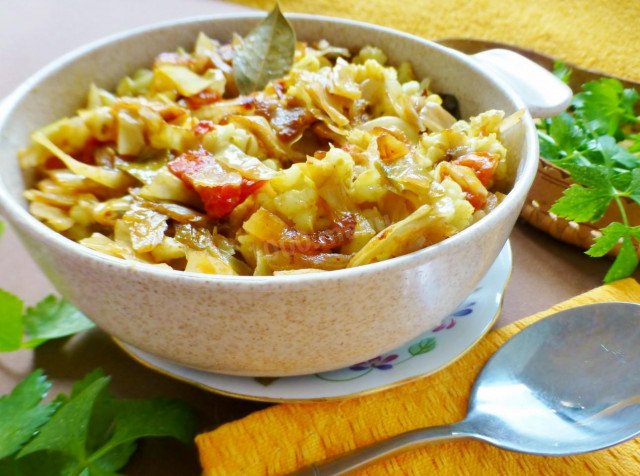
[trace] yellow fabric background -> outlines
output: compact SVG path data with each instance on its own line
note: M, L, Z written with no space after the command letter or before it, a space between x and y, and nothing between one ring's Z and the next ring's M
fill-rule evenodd
M382 25L418 35L431 40L448 37L478 38L505 42L543 52L584 67L635 80L640 80L640 1L634 0L381 0L279 0L283 11L337 16ZM268 10L275 4L275 0L232 0L236 3Z
M629 279L600 287L532 316L491 332L465 355L444 370L424 379L382 392L354 399L323 403L291 404L277 405L221 427L196 439L205 476L285 474L307 465L412 429L455 422L464 418L469 394L476 376L484 364L500 345L524 327L556 311L593 302L612 301L640 302L640 285L634 279ZM363 475L436 475L441 476L484 475L636 475L640 474L640 437L615 447L588 454L568 457L544 457L513 453L476 441L462 441L431 446L405 453L365 469Z

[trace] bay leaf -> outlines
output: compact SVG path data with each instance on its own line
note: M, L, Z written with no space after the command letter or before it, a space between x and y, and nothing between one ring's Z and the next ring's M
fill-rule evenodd
M245 95L263 89L270 80L279 78L287 74L293 63L296 38L294 30L288 21L283 15L277 3L274 8L262 22L245 37L242 44L236 52L233 62L233 68L235 81L240 93Z

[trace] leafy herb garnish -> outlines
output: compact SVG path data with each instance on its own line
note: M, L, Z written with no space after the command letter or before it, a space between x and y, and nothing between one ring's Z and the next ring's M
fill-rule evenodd
M560 61L555 61L554 63L553 74L564 82L568 83L572 70L564 63Z
M145 400L116 399L108 390L109 378L98 368L75 384L70 395L61 394L48 403L42 403L52 385L39 369L31 373L8 394L0 397L0 476L22 476L36 474L40 476L117 476L117 471L125 465L135 450L137 440L146 437L173 437L186 444L192 441L196 431L196 417L191 408L183 402L160 398ZM23 313L23 301L7 291L0 290L0 351L11 351L23 348L33 348L49 339L63 337L93 327L93 323L67 301L50 295ZM0 235L4 225L0 220Z
M234 78L239 91L243 95L263 89L270 80L282 77L289 71L293 63L296 39L294 30L288 21L282 14L277 3L274 8L262 22L244 38L242 45L236 50L233 63Z
M11 293L0 289L0 348L0 352L11 352L23 348L33 348L50 339L68 336L95 326L88 318L66 300L50 295L37 303L34 307L29 307L23 314L23 301Z
M43 375L41 370L37 370L29 375L19 384L13 390L10 394L0 397L0 461L10 455L15 453L32 438L39 428L47 422L58 406L57 402L39 405L42 400L46 395L51 385Z
M135 450L137 440L146 437L173 437L186 444L191 442L196 433L196 418L192 410L185 404L174 400L160 399L138 400L116 399L108 390L109 379L99 369L90 373L75 385L70 395L61 394L51 403L41 404L51 384L43 375L41 370L34 371L8 395L0 398L0 473L7 476L33 474L62 476L97 475L102 476L113 475L124 466Z
M636 244L640 239L640 226L632 226L627 217L623 200L628 199L640 204L640 158L637 153L640 149L640 134L636 131L640 120L633 110L640 98L640 94L634 89L625 89L617 79L603 78L583 85L583 91L575 95L568 111L558 116L543 120L539 127L540 151L542 156L554 164L566 170L576 183L567 188L561 198L549 210L563 218L577 222L595 223L603 217L612 201L620 210L621 222L612 223L599 231L602 233L587 252L589 256L602 257L619 245L617 257L603 280L608 283L631 275L638 265ZM555 73L566 80L568 76L566 65L557 64Z

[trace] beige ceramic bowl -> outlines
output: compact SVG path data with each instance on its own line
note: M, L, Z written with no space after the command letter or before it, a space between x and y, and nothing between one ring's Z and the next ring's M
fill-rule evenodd
M235 32L245 34L259 21L256 15L193 19L128 32L91 45L59 59L26 82L0 106L0 211L16 230L24 244L57 289L105 331L142 350L183 364L222 373L258 376L283 376L330 370L359 362L401 345L439 323L469 294L499 253L508 238L536 172L538 151L533 121L528 113L509 135L507 143L513 187L506 199L485 219L444 242L409 255L358 268L308 275L269 277L230 277L163 271L101 255L57 234L29 214L22 195L27 179L21 174L16 157L18 149L28 144L30 132L62 116L71 114L80 106L92 81L103 87L114 87L118 79L139 67L150 65L156 53L191 46L200 30L225 42ZM369 44L381 46L393 61L411 60L419 76L431 76L435 90L457 95L464 117L495 107L510 113L526 107L518 95L487 68L501 68L499 60L492 66L421 39L378 27L333 19L290 15L300 40L328 39L332 43L353 48Z

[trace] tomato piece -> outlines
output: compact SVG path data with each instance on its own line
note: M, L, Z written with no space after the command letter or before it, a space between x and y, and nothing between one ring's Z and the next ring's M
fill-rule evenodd
M475 194L469 191L465 191L466 198L469 203L473 206L475 210L479 210L480 209L485 205L486 201L486 196L481 195L479 194Z
M74 158L86 164L94 165L96 164L95 157L95 152L97 148L102 144L98 139L91 137L93 138L88 139L85 145L80 153L75 155Z
M493 177L499 161L499 155L487 152L472 152L463 155L452 161L453 164L465 166L471 168L475 173L478 178L485 187L489 185Z
M194 132L197 136L201 136L215 129L215 125L212 121L206 120L200 120L193 128Z
M263 185L266 181L254 181L242 177L238 180L238 173L227 169L222 165L207 151L201 149L197 151L190 151L183 154L168 164L169 171L178 177L190 188L196 191L202 200L207 215L216 220L227 216L240 204Z
M486 201L488 195L488 191L476 174L473 168L457 163L451 162L442 162L438 168L439 172L442 177L447 176L457 183L465 194L466 200L477 210L483 207Z
M44 166L45 170L62 169L66 167L65 163L57 157L53 156L50 156L45 159Z
M221 100L222 96L216 92L204 90L199 93L189 97L185 97L184 100L188 106L192 110L196 110L202 108L203 106L217 102Z
M264 181L253 181L243 178L240 186L232 185L224 185L217 187L199 187L195 189L203 201L205 210L209 216L215 219L223 218L229 215L237 206L245 201L252 193L263 185Z
M206 173L206 169L211 169L209 175L214 174L222 174L225 172L217 161L209 160L214 158L209 153L202 149L195 151L189 151L179 156L175 159L167 164L169 170L175 175L186 183L190 188L194 188L193 182L197 173L203 174Z

